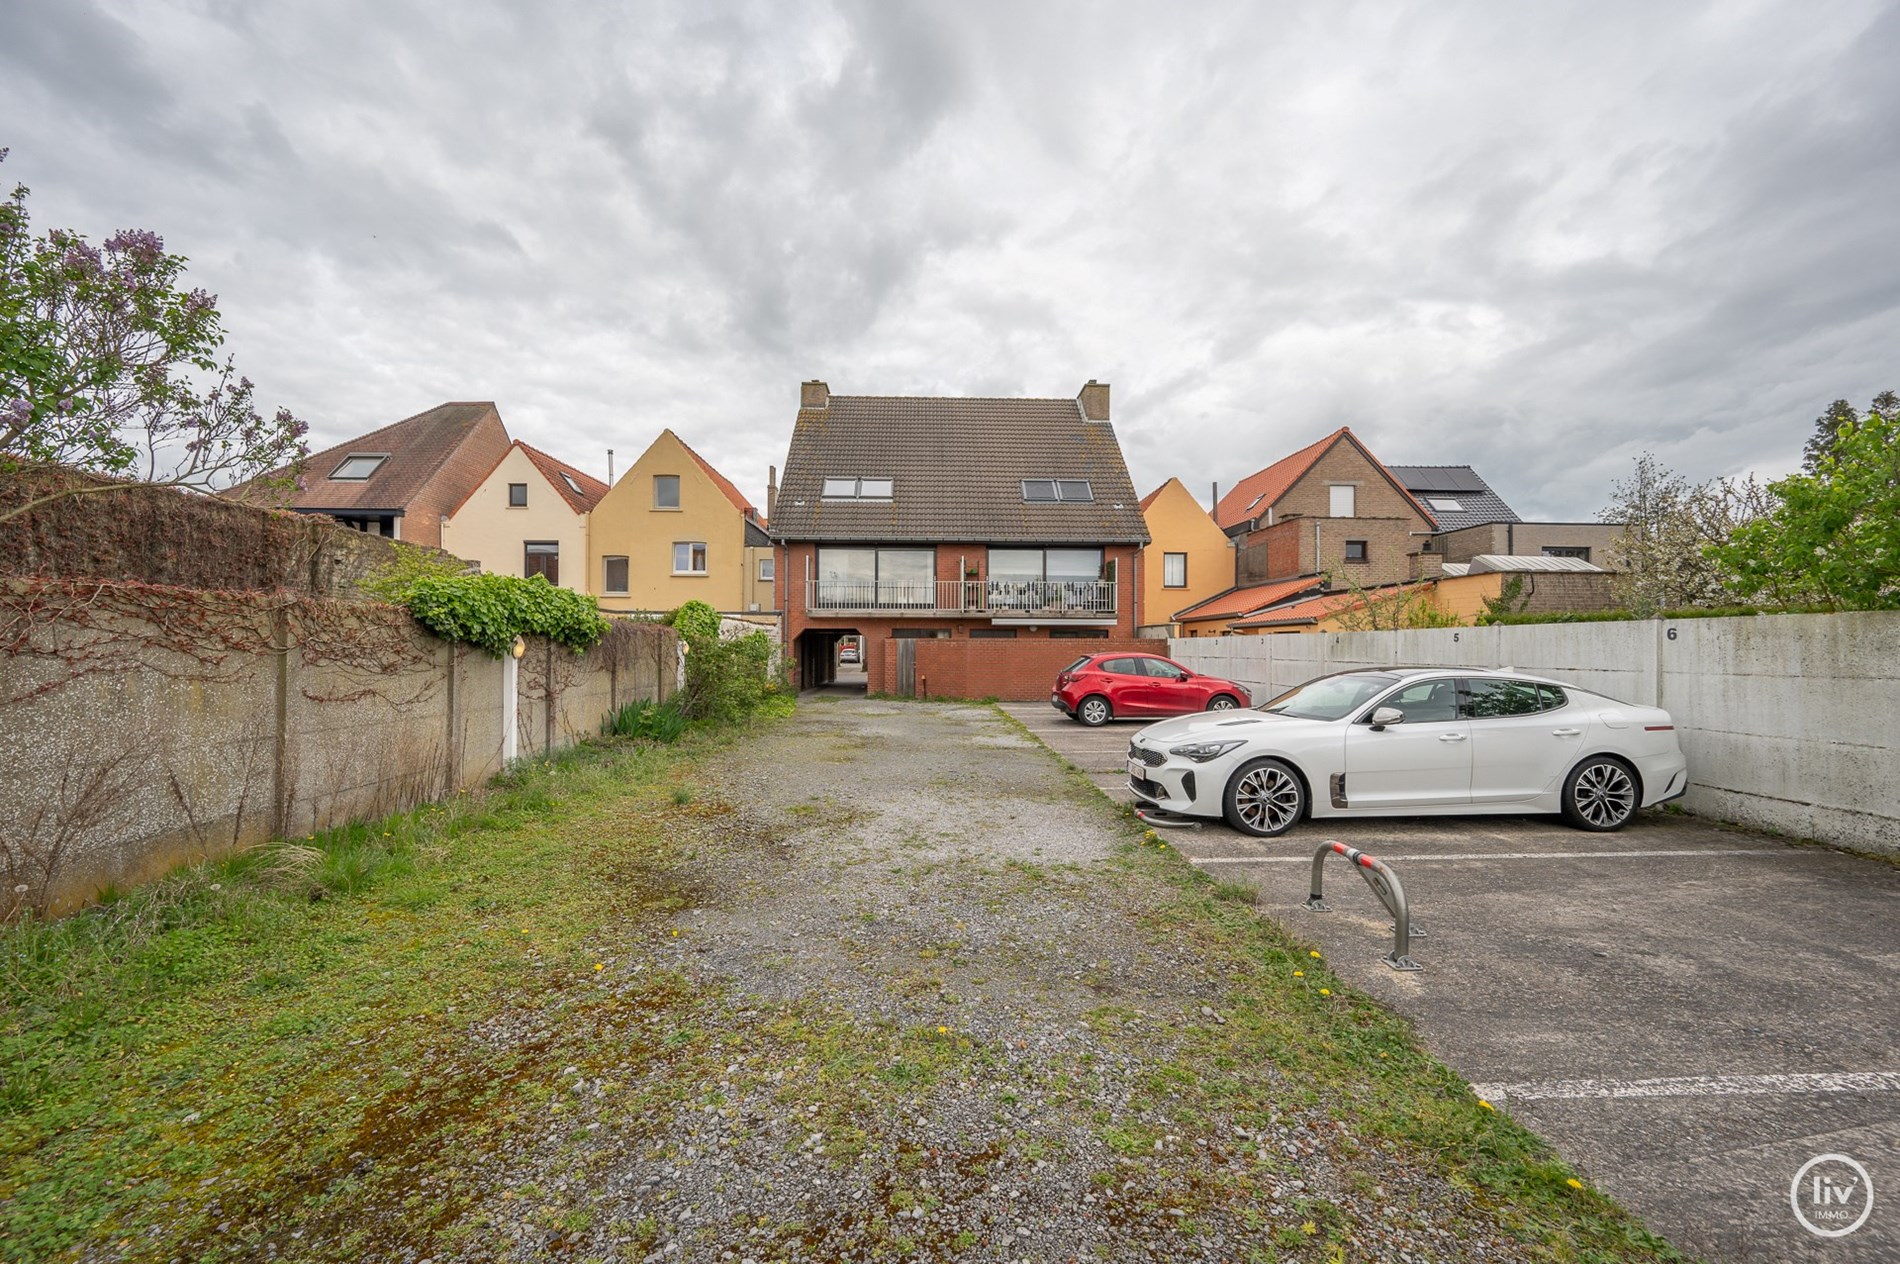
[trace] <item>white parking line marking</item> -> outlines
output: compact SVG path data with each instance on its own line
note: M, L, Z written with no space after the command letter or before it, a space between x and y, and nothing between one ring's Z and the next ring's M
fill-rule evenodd
M1758 855L1806 856L1828 854L1818 849L1765 848L1761 849L1695 849L1627 851L1475 853L1423 853L1380 856L1384 860L1396 862L1549 859L1592 859ZM1293 863L1311 864L1311 856L1275 856L1271 857L1213 857L1190 860L1196 865Z
M1900 1072L1871 1072L1863 1073L1804 1073L1683 1077L1636 1080L1603 1080L1583 1079L1544 1082L1473 1084L1474 1093L1486 1100L1530 1100L1675 1097L1730 1095L1763 1095L1900 1091Z

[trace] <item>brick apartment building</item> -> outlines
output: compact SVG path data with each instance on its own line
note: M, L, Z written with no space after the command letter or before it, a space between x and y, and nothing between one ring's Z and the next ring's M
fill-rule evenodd
M1109 386L1090 381L1074 399L841 396L816 381L803 383L793 438L768 516L775 549L775 596L801 688L832 681L841 637L861 635L869 690L878 693L1029 699L1046 696L1059 669L1081 653L1133 644L1139 616L1139 551L1149 537L1109 415Z

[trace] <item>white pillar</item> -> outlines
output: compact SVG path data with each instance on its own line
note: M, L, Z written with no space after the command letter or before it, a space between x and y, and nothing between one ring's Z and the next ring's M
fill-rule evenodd
M512 655L504 657L502 715L503 732L501 754L504 768L515 760L518 754L518 659Z

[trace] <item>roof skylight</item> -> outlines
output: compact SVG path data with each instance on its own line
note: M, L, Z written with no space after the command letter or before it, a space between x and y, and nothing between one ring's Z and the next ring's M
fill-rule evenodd
M1426 496L1426 502L1433 509L1450 512L1464 511L1464 507L1461 501L1455 498L1439 496Z
M1080 503L1093 502L1092 484L1087 480L1047 479L1021 479L1022 496L1025 503Z
M893 497L894 481L888 478L824 478L822 486L821 498L828 500L854 499L865 500L889 500Z
M565 471L561 471L561 476L563 479L576 495L585 495L584 491L572 475Z
M389 457L389 453L351 453L337 466L329 476L331 480L348 481L363 481L369 479Z

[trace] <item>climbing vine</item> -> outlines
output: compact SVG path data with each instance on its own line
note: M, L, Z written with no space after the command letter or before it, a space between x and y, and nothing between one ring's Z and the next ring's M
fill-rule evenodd
M498 657L507 655L516 636L536 633L580 653L599 641L609 627L594 598L552 585L540 574L524 579L511 576L482 574L424 577L407 586L401 601L417 620L443 639L473 644Z

